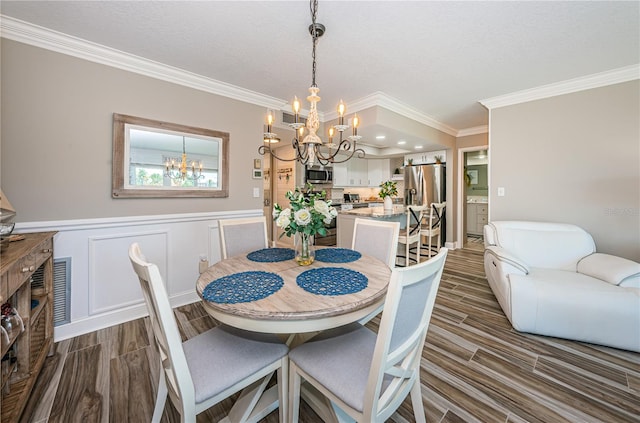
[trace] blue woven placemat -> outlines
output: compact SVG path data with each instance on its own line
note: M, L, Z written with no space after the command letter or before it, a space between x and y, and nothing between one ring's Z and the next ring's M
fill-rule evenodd
M352 262L357 260L361 258L361 253L354 250L342 248L327 248L323 249L316 250L316 260L329 263L343 263Z
M295 257L295 253L293 249L287 248L267 248L251 252L247 256L247 258L252 261L259 262L279 262L293 259Z
M278 275L273 273L261 271L248 271L225 276L209 283L203 291L203 298L208 301L219 303L231 304L256 301L267 297L281 289L284 283L283 279Z
M308 270L302 273L297 277L297 284L306 291L314 294L332 296L343 295L358 292L367 287L368 283L368 278L360 272L342 268L328 267Z

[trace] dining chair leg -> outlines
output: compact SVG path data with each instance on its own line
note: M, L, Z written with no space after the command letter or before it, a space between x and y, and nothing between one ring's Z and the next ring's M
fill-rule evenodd
M300 400L301 386L301 376L297 373L296 369L296 365L290 361L289 364L289 388L288 421L294 423L298 423L299 413Z
M288 422L288 405L289 401L288 382L289 377L288 373L289 369L289 364L288 357L286 356L282 358L281 368L277 371L278 394L279 398L279 422L284 423Z
M164 374L164 369L160 369L158 388L152 419L152 423L159 423L161 420L165 405L168 394L168 390Z
M419 377L414 383L411 391L411 395L412 407L414 411L415 423L426 423L426 419L423 406L420 382Z

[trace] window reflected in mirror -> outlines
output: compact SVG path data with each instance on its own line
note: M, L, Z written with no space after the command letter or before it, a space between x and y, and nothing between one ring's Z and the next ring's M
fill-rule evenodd
M114 114L114 153L113 198L132 197L227 197L228 175L227 161L229 137L227 133L122 115Z

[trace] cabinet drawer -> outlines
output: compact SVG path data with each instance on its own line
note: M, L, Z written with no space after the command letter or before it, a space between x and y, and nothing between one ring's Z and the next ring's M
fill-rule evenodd
M476 222L479 227L482 228L488 223L488 216L486 215L477 215L477 222Z
M488 206L486 205L477 205L477 214L480 215L487 215L488 213Z
M49 238L41 243L35 250L35 267L37 268L43 263L52 255L53 247L53 239Z
M16 262L7 272L8 283L7 294L8 297L12 295L22 284L30 276L31 276L36 269L35 260L35 255L30 254L16 261Z

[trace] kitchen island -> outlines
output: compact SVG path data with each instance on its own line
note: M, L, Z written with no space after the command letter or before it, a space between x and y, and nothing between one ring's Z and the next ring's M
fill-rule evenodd
M394 205L393 209L387 211L382 207L372 207L356 208L349 210L342 210L338 212L337 223L337 247L344 248L351 248L353 235L354 223L356 218L361 218L379 220L397 221L401 223L401 227L406 227L406 219L405 215L406 207L403 205Z

